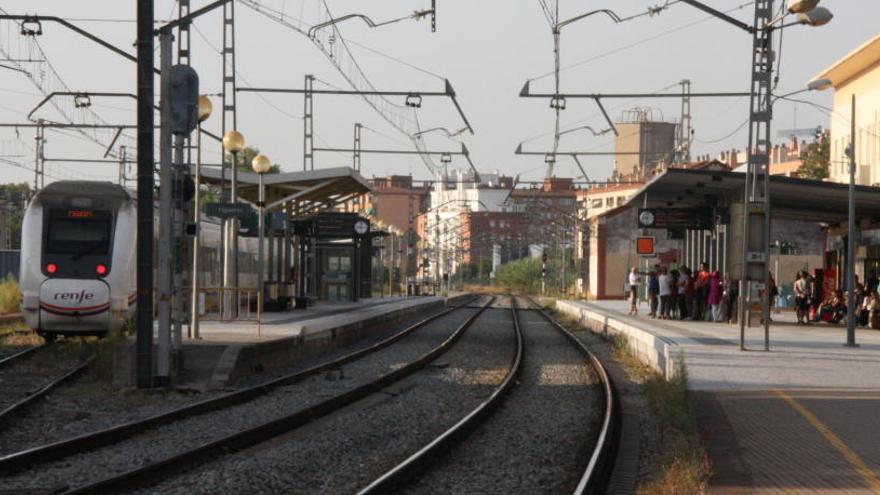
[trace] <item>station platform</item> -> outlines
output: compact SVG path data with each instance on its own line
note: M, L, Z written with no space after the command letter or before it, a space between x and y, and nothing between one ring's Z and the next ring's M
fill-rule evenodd
M642 303L639 316L628 316L628 301L559 301L556 306L564 312L575 315L596 332L627 334L630 347L662 374L673 375L679 355L684 359L691 389L695 392L701 432L714 467L709 493L728 494L804 493L880 493L880 432L876 426L880 412L880 331L862 328L856 330L857 347L846 347L846 326L818 323L799 327L792 312L773 313L770 329L770 351L764 351L764 328L746 328L746 351L740 350L738 324L651 319Z
M233 343L274 340L287 337L311 334L391 312L397 312L411 307L435 303L442 299L429 296L423 297L394 297L363 299L357 302L337 303L319 302L305 309L280 312L267 312L263 314L260 323L255 320L219 321L204 320L199 323L199 341L186 340L185 345L198 344Z
M306 309L264 314L261 322L246 320L226 322L208 321L200 322L200 339L184 339L172 381L175 386L198 389L210 389L223 388L249 375L287 368L365 337L381 326L401 319L407 316L436 309L446 304L456 304L468 296L464 295L454 298L445 298L434 296L372 298L353 303L319 303ZM114 353L114 385L124 387L134 385L135 342L132 337L118 343Z

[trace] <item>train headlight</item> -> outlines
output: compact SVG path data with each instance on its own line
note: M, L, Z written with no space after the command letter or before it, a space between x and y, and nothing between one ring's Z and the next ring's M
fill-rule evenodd
M49 262L45 267L45 270L48 274L52 275L56 273L57 271L57 264Z
M102 264L98 264L95 269L97 274L97 275L102 276L106 275L108 271L106 265Z

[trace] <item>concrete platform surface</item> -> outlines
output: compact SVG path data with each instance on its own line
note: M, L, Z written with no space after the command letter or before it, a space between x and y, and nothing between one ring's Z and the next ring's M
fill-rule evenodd
M774 314L770 332L770 352L764 352L763 328L746 329L746 352L739 349L739 326L719 323L650 319L643 304L639 316L629 316L627 301L576 301L577 305L602 315L606 324L612 318L674 342L674 348L684 356L691 386L697 393L697 410L701 432L714 466L709 493L730 494L851 493L880 494L880 380L880 331L857 327L856 340L860 347L845 347L845 326L820 323L804 326L796 325L793 313Z
M260 325L256 320L246 320L225 322L208 320L200 322L200 341L183 340L185 345L201 344L257 342L297 336L343 326L381 314L397 312L408 308L441 302L443 298L431 296L397 297L363 299L352 303L319 303L304 310L294 310L283 312L264 312Z

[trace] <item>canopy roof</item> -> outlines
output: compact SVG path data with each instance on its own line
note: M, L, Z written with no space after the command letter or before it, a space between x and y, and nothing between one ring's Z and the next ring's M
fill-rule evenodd
M716 198L726 197L741 203L745 178L745 173L681 169L669 169L640 188L627 202L627 206L668 207L698 207L712 204ZM771 215L780 218L789 218L829 223L845 222L848 214L848 184L782 176L771 176L770 183ZM880 187L855 186L856 218L880 217Z
M267 173L263 176L265 191L265 200L267 211L280 210L287 205L291 205L291 215L296 216L304 213L324 210L348 201L359 195L370 192L369 183L356 171L348 167L337 167L301 172ZM258 192L259 177L256 173L238 171L237 183L239 200L257 204L259 191ZM220 184L221 172L218 168L202 167L202 182L214 185ZM230 176L227 170L224 184L229 187Z

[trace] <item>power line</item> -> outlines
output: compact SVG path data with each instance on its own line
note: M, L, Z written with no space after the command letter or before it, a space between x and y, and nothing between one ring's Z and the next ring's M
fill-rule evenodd
M590 57L559 68L561 72L581 66L586 64L621 52L635 47L667 36L716 18L711 15L700 19L637 41ZM529 80L536 81L554 75L554 70L531 78ZM748 2L725 11L727 13L742 9L750 5L754 4L754 2Z

